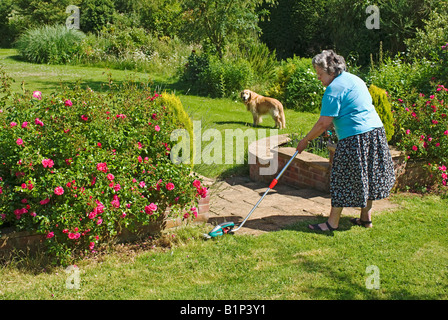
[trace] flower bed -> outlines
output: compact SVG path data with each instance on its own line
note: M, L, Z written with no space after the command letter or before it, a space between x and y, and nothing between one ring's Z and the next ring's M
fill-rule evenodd
M446 188L448 180L448 173L446 165L448 164L448 89L439 84L435 88L434 92L428 96L420 93L417 98L411 96L408 100L399 99L395 112L396 125L398 133L396 134L397 146L406 152L408 160L419 164L427 169L425 173L422 169L420 175L425 175L429 177L424 184L432 184L437 181L441 188Z
M70 89L66 88L50 95L44 95L37 91L13 96L8 104L0 104L0 204L0 224L12 226L17 230L33 231L45 236L47 250L61 260L75 252L94 251L98 243L110 240L123 228L132 230L138 226L149 224L170 209L170 215L190 219L198 215L197 200L206 197L207 191L198 177L193 174L188 166L172 164L169 155L171 146L170 133L183 125L176 119L170 106L161 104L160 95L150 91L148 86L132 82L116 85L110 80L107 94L102 94L78 87Z

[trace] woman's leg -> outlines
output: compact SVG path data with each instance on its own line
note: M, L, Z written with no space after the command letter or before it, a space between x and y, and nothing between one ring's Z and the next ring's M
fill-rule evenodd
M344 207L331 207L330 213L327 223L334 229L338 228L339 224L339 222L343 208ZM329 230L327 224L323 223L318 225L318 228L313 228L315 227L312 225L307 226L311 229L315 230L319 230L325 231Z
M367 202L367 206L363 208L361 208L360 222L364 224L362 225L367 228L373 227L372 226L371 220L372 208L373 200L368 200ZM370 222L371 223L366 223L366 222Z
M353 224L357 225L361 225L367 228L371 228L373 226L371 221L372 209L372 205L373 201L368 199L366 207L361 208L361 211L360 218L354 218L350 220Z

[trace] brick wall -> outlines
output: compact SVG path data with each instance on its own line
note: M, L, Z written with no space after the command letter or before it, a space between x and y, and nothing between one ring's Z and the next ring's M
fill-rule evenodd
M304 151L298 155L286 170L277 184L285 184L303 188L311 188L323 191L329 191L330 163L328 159ZM286 164L293 155L296 148L284 147L272 151L277 153L276 154L278 158L278 169L276 173L272 175L260 175L260 168L268 166L266 165L262 165L258 159L256 163L250 165L250 177L254 180L269 183Z
M305 151L296 157L285 172L277 184L285 184L295 186L301 188L311 188L327 192L329 191L329 185L331 169L331 163L334 151L330 149L330 160ZM278 157L278 169L273 175L264 175L260 174L260 169L271 164L261 164L267 162L264 155L261 162L254 150L250 156L256 159L253 163L249 163L250 169L250 176L252 180L265 182L268 184L272 181L293 155L296 148L286 147L275 147L269 145L271 152L271 158ZM391 153L394 164L394 168L397 179L395 189L402 190L408 175L406 173L411 171L411 168L407 168L404 153L391 147Z

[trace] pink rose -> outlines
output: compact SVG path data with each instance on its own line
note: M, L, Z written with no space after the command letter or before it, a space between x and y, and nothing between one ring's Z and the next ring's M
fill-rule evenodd
M97 166L97 170L101 171L105 173L107 173L108 170L107 165L106 163L98 163Z
M42 121L38 118L35 119L35 124L38 125L43 126L44 125Z
M66 105L64 106L72 106L73 104L71 100L69 99L67 99L64 104Z
M197 188L199 188L201 186L201 182L198 180L194 180L193 182L193 186Z
M170 191L174 189L174 187L175 187L173 183L170 182L166 184L166 189Z
M154 203L150 203L152 204L145 206L145 211L148 215L152 215L158 208Z
M43 159L42 162L42 166L43 164L44 168L48 168L46 167L52 168L54 164L53 160L49 159Z
M157 125L153 128L158 132L160 131L160 127Z
M203 188L197 188L197 190L198 194L196 194L201 196L201 198L205 198L207 195L208 190L207 189L206 187L201 187Z
M20 138L19 137L16 141L17 145L20 145L18 146L23 145L23 140Z
M59 186L55 188L54 193L57 195L62 195L64 193L64 189L60 186Z
M32 95L33 97L39 100L43 99L42 98L42 93L39 91L34 91Z
M150 210L155 211L158 209L157 205L153 203L152 202L149 206Z
M52 231L48 233L46 237L49 239L53 237L54 237L54 232Z
M113 178L115 178L113 174L108 174L107 177L107 179L111 181L115 179Z

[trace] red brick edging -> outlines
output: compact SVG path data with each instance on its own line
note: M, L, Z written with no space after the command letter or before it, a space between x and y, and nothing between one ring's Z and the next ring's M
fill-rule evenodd
M27 231L15 231L11 228L5 228L0 231L0 257L6 256L15 250L27 252L35 252L43 249L45 239L45 235L35 233ZM118 236L118 241L132 241L144 234L153 234L165 229L173 228L181 225L185 222L180 218L165 218L162 223L156 221L156 222L143 227L137 232L132 232L128 230L123 230ZM208 195L204 198L200 198L197 205L198 211L198 215L193 221L190 217L189 221L198 222L207 222L209 217L210 201L210 195Z

